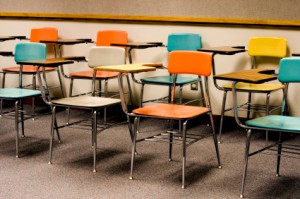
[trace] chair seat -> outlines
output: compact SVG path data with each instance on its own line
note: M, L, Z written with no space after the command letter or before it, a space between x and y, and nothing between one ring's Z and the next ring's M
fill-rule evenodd
M158 76L146 78L141 79L141 80L143 83L154 84L160 84L169 85L171 86L173 82L173 76L169 76L169 75L167 76ZM199 81L199 79L198 77L186 76L178 76L177 78L176 85L181 85L188 84L194 82Z
M73 72L68 75L71 77L87 78L89 79L93 78L93 70L87 70L89 71L85 71ZM96 78L102 79L109 78L113 78L118 76L118 72L99 71L97 71L96 76Z
M296 117L277 115L269 115L267 116L261 117L249 120L245 123L246 125L255 127L266 128L270 128L279 130L298 131L300 134L300 117Z
M284 88L285 87L281 84L271 84L267 83L261 84L255 84L239 82L236 86L237 90L254 91L263 91L267 92L270 91L274 91L279 90ZM232 84L225 84L221 86L226 89L232 89Z
M29 97L37 96L41 95L41 91L37 90L26 89L18 88L1 88L0 91L0 98L9 99L19 99Z
M208 112L209 110L210 109L203 107L191 106L172 104L156 104L152 105L139 108L133 110L133 113L141 115L152 116L164 118L175 119L187 119L195 117L203 114Z
M25 65L27 66L23 66L23 71L21 72L26 73L36 73L37 71L37 67L35 66L31 66ZM10 67L2 68L2 71L7 72L19 73L20 69L20 67L18 66L14 66L16 67ZM45 70L48 71L54 71L55 69L56 68L46 67L45 66ZM42 71L42 68L38 69L41 71Z
M78 96L76 97L71 97L63 98L55 100L52 100L52 103L56 105L72 106L81 107L89 107L91 108L102 107L117 104L121 102L121 100L120 99L110 98L99 97L89 96Z

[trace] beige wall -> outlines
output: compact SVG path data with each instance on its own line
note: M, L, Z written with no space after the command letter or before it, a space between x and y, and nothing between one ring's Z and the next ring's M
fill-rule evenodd
M287 29L279 28L275 29L269 28L254 28L232 27L226 26L222 27L206 26L201 25L197 26L181 25L134 24L116 23L84 22L48 21L5 20L4 20L0 20L1 29L0 30L0 35L24 35L28 36L31 28L51 26L59 28L59 38L91 38L95 40L97 30L110 29L120 29L128 31L130 41L160 41L166 43L168 34L177 32L180 33L198 33L202 35L203 46L208 47L230 45L243 45L247 46L248 39L252 36L273 36L284 37L288 40L289 54L295 52L300 52L299 37L298 30ZM233 71L240 69L245 69L250 67L250 61L246 53L242 53L234 56L216 56L216 65L218 73L223 73ZM167 63L167 52L165 48L152 48L154 49L137 50L133 52L133 58L134 62L160 62ZM222 99L222 92L215 88L212 81L212 77L210 77L210 83L211 97L213 109L213 113L219 115ZM93 44L79 44L81 45L67 46L63 48L64 55L87 55L88 50ZM300 115L300 110L297 106L295 100L300 99L300 88L292 88L290 97L291 109L293 115ZM146 98L153 96L162 96L166 94L167 90L163 89L158 89L152 86L147 89ZM90 89L90 85L87 81L82 81L76 85L75 93L81 91ZM10 41L1 43L0 50L13 50L17 41ZM77 63L66 67L68 72L82 69L88 67L83 63ZM2 67L10 66L15 64L12 58L2 57L0 62ZM196 91L191 91L189 86L185 88L185 98L196 96ZM279 92L272 96L272 103L279 104L282 94ZM7 86L13 86L17 84L17 76L10 76ZM140 89L139 85L134 85L135 97L135 103L138 104L138 93ZM146 74L140 74L136 77L143 77L149 75L162 74L166 71L157 71ZM66 92L68 92L68 87L69 83L68 79L64 79ZM263 102L264 96L255 96L255 100ZM116 80L111 88L116 90ZM229 94L229 99L228 104L231 104L231 94Z

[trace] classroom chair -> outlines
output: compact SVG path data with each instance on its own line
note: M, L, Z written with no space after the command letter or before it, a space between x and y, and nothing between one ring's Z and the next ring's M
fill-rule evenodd
M184 50L195 51L202 47L202 42L200 34L188 33L173 33L168 35L167 48L168 52L180 50ZM170 73L169 75L159 76L148 77L140 79L141 85L140 108L146 102L157 101L157 99L152 100L144 101L143 97L144 93L145 85L166 86L168 87L168 103L170 103L171 95L171 88L173 81L173 77ZM177 78L176 85L180 88L179 95L179 103L182 104L182 94L183 86L193 84L199 84L200 92L201 96L203 93L203 88L201 78L194 75L185 76L180 74ZM205 99L201 101L205 104ZM164 97L158 100L167 98ZM186 62L185 66L188 67Z
M296 57L290 57L281 59L279 66L278 80L284 84L284 93L282 105L281 114L279 115L268 115L248 120L246 122L242 123L239 118L238 111L236 111L235 117L236 121L238 122L239 126L247 130L247 135L245 155L245 159L243 176L240 197L243 198L244 194L245 184L248 167L248 158L261 152L264 152L270 155L273 151L277 157L276 176L279 176L280 164L282 157L287 157L291 158L293 157L299 159L299 154L300 146L295 144L289 144L283 141L284 135L290 135L284 137L291 137L290 134L300 134L300 118L293 116L288 116L288 89L290 85L296 83L300 83L300 58ZM256 149L252 152L250 152L250 148L251 134L256 133L262 132L263 131L268 131L271 133L278 134L278 142L274 143L270 143L266 146L262 148ZM235 101L234 105L234 109L237 110L238 107L237 102L238 94L237 90L234 85L233 93ZM298 98L293 100L299 100Z
M23 102L24 99L36 97L41 96L41 92L38 90L26 89L22 87L22 77L23 67L24 66L20 65L19 76L19 88L0 88L0 97L1 101L4 100L11 100L15 102L15 109L14 109L16 136L16 157L19 157L19 125L21 122L21 127L22 135L25 136L24 131L24 121L26 118L24 113ZM46 59L46 48L45 44L35 43L18 43L15 48L15 54L14 58L16 62L21 61Z
M31 29L30 38L30 42L34 43L38 43L42 40L57 40L58 38L58 32L57 28L49 27L45 27L43 28L35 28ZM36 90L36 79L37 67L35 66L23 66L23 69L22 74L24 75L28 75L32 76L32 81L31 85L26 85L22 87L31 87ZM20 70L20 66L14 66L12 67L6 67L2 68L3 77L2 82L3 88L5 87L6 75L6 74L10 74L19 75ZM47 73L50 72L54 72L56 71L58 76L59 84L62 94L63 96L63 87L59 69L46 67L45 70ZM35 111L34 112L35 105L35 98L33 98L32 100L32 104L33 114ZM54 48L54 54L56 53Z
M248 93L248 101L244 104L240 105L240 110L247 110L247 119L249 119L251 110L263 110L267 116L271 111L272 111L279 107L270 106L270 94L276 91L283 90L284 86L278 83L273 83L255 84L239 82L237 86L237 92L244 92ZM286 57L287 51L287 42L285 38L275 37L253 37L249 39L248 50L248 54L251 58L251 66L253 69L259 67L259 59L269 58L278 62L280 58ZM226 111L232 110L232 108L226 108L226 103L227 95L228 91L232 91L232 86L230 83L222 85L223 93L223 98L221 112L221 117L219 129L219 142L221 142L221 136L223 128L223 123L224 115ZM255 104L251 103L252 93L260 93L266 95L266 100L265 104ZM266 134L266 140L269 138Z
M152 141L165 142L169 144L169 160L172 161L172 150L173 144L182 144L182 188L185 188L186 151L187 147L201 139L201 135L195 134L189 134L187 131L187 124L190 120L203 115L208 115L211 123L211 127L214 146L216 151L218 166L221 168L217 138L215 133L208 87L208 77L210 76L212 68L212 55L208 53L193 51L172 51L169 55L169 61L168 72L173 75L173 81L171 89L171 102L167 104L163 103L159 103L134 109L132 113L128 114L130 118L134 119L132 155L131 161L130 178L131 180L133 177L133 169L136 152L136 143L142 141ZM205 93L205 98L206 102L204 107L198 106L190 106L181 104L174 104L175 90L177 77L182 74L191 74L204 77ZM182 128L179 128L179 132L174 132L172 125L169 131L150 137L142 138L137 141L137 132L140 118L152 118L169 121L179 121L180 126L182 123Z
M98 31L97 34L96 46L111 46L111 43L122 43L126 44L128 40L128 36L126 31L118 30L101 30L103 31ZM96 79L99 83L99 95L104 94L104 96L108 96L108 80L117 78L118 73L114 72L111 72L97 71L96 75ZM70 79L70 83L69 96L73 96L73 89L76 78L78 80L89 80L91 81L93 77L93 70L86 70L82 71L78 71L69 73L69 75L64 76ZM102 91L102 82L104 82L104 91Z
M101 131L105 130L112 125L104 121L102 126L96 125L99 123L98 118L99 112L108 107L120 104L120 99L104 97L95 96L95 92L96 70L92 70L93 72L92 85L92 95L84 95L54 99L54 100L49 97L46 84L41 82L45 82L44 78L43 80L40 70L38 73L39 83L43 85L42 87L42 93L43 99L51 108L52 116L50 145L49 164L53 163L52 162L53 141L55 129L58 132L59 129L65 127L69 127L73 125L77 125L83 120L72 122L58 126L57 121L57 116L56 109L59 107L67 108L67 109L71 108L79 110L86 110L91 111L92 115L86 119L92 118L92 122L88 124L90 125L92 141L93 151L93 171L96 172L96 164L97 142L97 134ZM105 47L95 46L90 49L88 56L88 63L89 67L93 69L94 67L104 65L110 65L125 64L125 49L117 47Z

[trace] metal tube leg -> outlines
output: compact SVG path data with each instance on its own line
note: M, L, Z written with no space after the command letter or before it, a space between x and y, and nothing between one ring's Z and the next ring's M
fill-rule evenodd
M221 143L221 136L223 127L223 123L225 111L225 109L227 96L227 92L228 91L224 90L223 97L222 105L221 114L220 123L219 130L218 143Z
M56 116L55 118L54 124L55 126L56 132L58 139L58 143L61 143L61 140L59 130L58 128Z
M96 168L97 156L97 111L94 111L93 114L93 130L92 134L93 140L93 150L94 148L93 153L93 172L97 172Z
M250 118L251 104L252 93L250 92L249 91L248 100L247 113L247 120L251 119Z
M277 157L277 163L276 176L278 177L280 176L279 172L280 168L281 157L282 147L281 132L279 134L278 148Z
M210 112L209 115L211 123L212 129L213 139L215 147L217 158L218 164L218 168L222 169L220 168L222 168L221 163L219 150L218 146L217 137L215 131L213 119L212 112Z
M141 87L140 100L139 107L142 107L143 103L144 86L146 85L142 84L141 83ZM138 118L138 124L137 131L139 134L140 130L140 118Z
M33 97L32 100L32 120L35 120L35 97ZM35 91L36 87L36 76L34 73L32 81L33 88Z
M130 174L130 178L128 179L133 179L133 169L135 154L136 149L136 145L137 129L138 121L138 117L135 117L134 122L133 137L132 147L131 162Z
M20 117L21 125L22 137L25 137L24 124L24 119L25 121L24 116L24 108L22 100L20 100Z
M65 95L62 81L59 69L57 69L57 73L59 81L61 92L63 99L65 96Z
M270 100L270 93L267 94L266 103L266 115L270 115L269 114L270 109L269 111L270 108L269 102ZM266 145L268 145L269 137L269 133L270 132L266 131Z
M185 121L183 125L182 136L182 189L186 188L185 187L185 175L186 159L186 129L187 121Z
M15 104L15 122L16 138L16 156L18 159L19 155L19 117L18 113L19 109L18 105L18 101L16 101Z
M246 178L247 169L248 165L249 152L250 146L251 135L251 131L252 130L248 129L247 134L246 146L245 151L245 156L244 171L243 175L242 184L240 198L243 198L244 196L244 190Z
M52 114L51 129L50 145L49 156L49 160L48 164L52 164L52 156L53 144L54 136L54 132L56 117L56 107L54 106L50 108L52 109Z
M206 104L204 94L203 84L201 78L202 77L198 77L200 78L199 83L200 93L202 101L203 107L206 107Z
M132 90L130 80L128 75L126 74L127 81L129 92L130 97L131 105L133 105L133 101Z
M170 131L169 138L169 161L172 161L172 156L173 142L173 135Z
M70 81L69 96L70 97L72 97L73 83L73 78L71 78Z
M143 103L143 100L144 88L145 85L143 84L141 84L141 89L140 96L140 100L139 107L142 107Z

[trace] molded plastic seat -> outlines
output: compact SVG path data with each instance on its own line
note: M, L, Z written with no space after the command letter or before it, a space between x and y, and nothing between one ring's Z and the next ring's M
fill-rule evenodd
M218 145L214 129L214 126L209 99L208 84L207 80L211 73L212 67L212 55L204 52L190 51L174 51L169 54L169 65L168 70L174 77L172 87L171 103L167 104L160 103L142 107L133 110L132 113L128 113L128 117L135 117L134 121L133 144L132 151L131 170L130 179L133 179L133 168L136 151L136 143L140 141L144 141L148 140L162 142L167 142L169 145L169 160L172 160L172 148L173 144L182 144L182 188L185 188L185 178L186 156L186 147L201 139L200 137L194 134L190 136L187 132L187 123L189 120L205 114L209 115L211 124L212 132L217 158L219 168L221 168ZM206 102L204 107L198 106L189 106L181 104L173 104L176 84L175 84L178 74L192 74L204 77L205 83L205 88ZM137 134L140 117L146 118L144 119L150 118L163 119L169 121L170 119L173 125L173 120L178 121L180 126L179 132L174 132L172 125L169 131L151 137L143 138L137 140Z
M5 99L20 99L30 97L37 96L41 95L41 92L38 90L33 90L18 88L7 88L3 89L0 89L0 98Z
M0 88L0 95L1 103L3 99L4 100L15 100L15 118L16 140L16 157L19 157L19 123L21 123L22 133L24 137L24 119L25 121L22 99L36 97L41 95L41 91L37 90L26 89L22 88L22 81L19 81L19 88ZM46 59L46 48L45 44L35 43L17 43L15 50L15 60L16 62L20 61L33 60ZM19 75L20 79L22 76L22 70L23 66L20 66L20 70ZM1 111L2 109L2 102L1 104Z
M180 50L184 50L195 51L200 48L202 47L202 42L201 37L199 34L187 33L176 33L168 35L167 50L170 52ZM172 85L173 81L173 77L170 75L165 75L163 76L158 76L142 78L141 80L142 86L141 91L140 108L143 104L144 100L143 101L144 86L148 84L156 85L167 86L169 87L168 100L169 103L170 101L170 88ZM201 95L203 92L203 87L201 84L201 80L199 77L195 76L179 76L177 77L176 86L180 86L180 103L182 103L182 92L183 86L188 84L195 83L199 83L201 91ZM182 64L186 65L186 62ZM152 101L154 100L150 100L148 101ZM204 104L204 100L202 100L203 102Z
M252 68L257 68L258 63L257 62L257 58L259 57L261 58L268 57L276 60L286 56L287 50L287 42L285 38L271 37L252 37L249 41L248 49L248 53L252 60ZM266 94L266 102L264 105L260 104L256 104L255 107L260 107L264 109L266 116L274 109L279 107L271 107L269 102L271 93L279 90L283 90L284 86L279 83L271 83L255 84L239 82L236 87L237 91L242 92L248 92L249 94L247 103L241 106L242 107L247 110L247 118L250 119L251 106L254 106L251 103L251 97L253 93L262 93ZM219 142L221 142L221 136L223 128L223 121L224 115L226 111L232 110L233 109L224 107L226 106L227 92L232 90L232 84L223 84L222 88L224 92L221 113L221 118L219 130ZM268 134L265 139L268 140Z
M273 155L277 156L277 161L276 176L279 176L281 158L286 157L300 159L299 155L300 145L298 144L289 144L284 141L282 135L287 134L290 139L290 133L300 134L300 117L292 116L288 115L288 88L290 84L296 83L300 83L300 57L288 57L280 60L278 78L279 81L284 84L284 93L282 105L281 115L269 115L248 120L244 124L239 120L238 113L235 116L237 123L243 128L247 129L247 138L245 154L245 159L243 176L241 190L241 197L244 197L245 184L249 157L258 153L267 151L268 150L267 154L276 153ZM250 147L251 135L253 132L258 133L262 131L268 131L274 134L278 134L278 143L271 143L264 147L255 150L250 152ZM233 92L235 99L237 99L237 92ZM298 98L292 99L290 98L289 100L299 100ZM236 100L234 104L236 109L237 107Z

